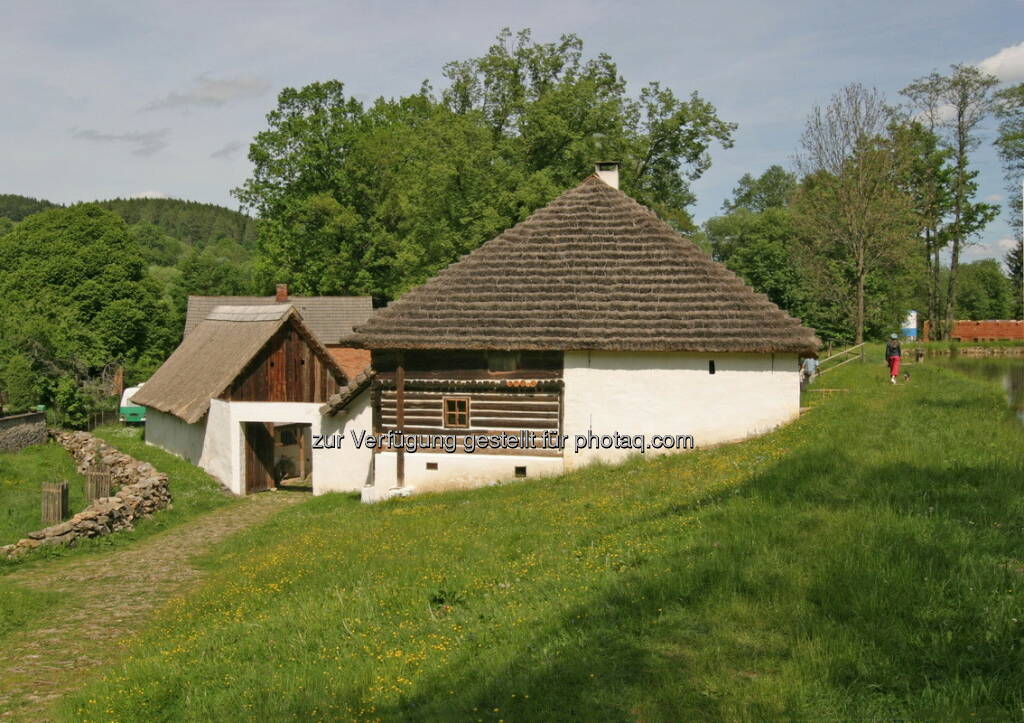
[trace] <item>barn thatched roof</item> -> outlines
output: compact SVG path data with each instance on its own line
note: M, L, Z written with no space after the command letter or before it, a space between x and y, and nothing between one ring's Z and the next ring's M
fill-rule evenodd
M592 176L519 223L358 325L345 343L372 349L604 350L617 351L807 352L821 344L813 332L745 284L742 280L627 195Z
M323 362L340 376L344 376L340 368L302 322L301 315L289 304L271 305L218 306L211 309L207 316L181 343L168 359L133 397L134 403L174 415L191 424L200 420L207 412L212 398L217 398L226 391L254 357L285 323L293 323Z
M286 304L293 306L300 312L304 324L322 344L329 345L337 344L341 338L350 334L354 326L365 322L372 313L372 301L370 296L331 296L313 297L291 296L280 302L275 296L203 296L193 295L188 298L184 336L189 336L216 306L250 306L263 305L272 306Z

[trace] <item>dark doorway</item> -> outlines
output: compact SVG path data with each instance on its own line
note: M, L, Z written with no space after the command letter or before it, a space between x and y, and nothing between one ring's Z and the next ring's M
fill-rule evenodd
M312 491L312 429L309 423L277 424L274 429L274 478L278 488Z
M260 422L244 422L243 426L244 440L244 455L245 493L250 494L272 489L275 484L273 472L275 444L274 439L274 425Z

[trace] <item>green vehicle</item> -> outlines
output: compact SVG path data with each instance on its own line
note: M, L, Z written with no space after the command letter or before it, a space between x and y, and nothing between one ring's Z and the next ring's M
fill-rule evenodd
M145 423L146 407L136 405L131 401L131 397L140 390L143 384L125 389L120 400L119 416L121 423Z

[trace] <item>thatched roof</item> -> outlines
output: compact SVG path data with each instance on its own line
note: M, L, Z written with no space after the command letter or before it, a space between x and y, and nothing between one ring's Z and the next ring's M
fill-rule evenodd
M174 415L191 424L200 420L208 411L211 399L223 394L279 329L287 323L293 323L321 360L339 375L344 376L340 368L302 322L301 315L289 304L271 305L219 306L212 308L207 316L181 343L168 359L133 397L135 403Z
M371 349L436 349L754 352L808 352L820 346L815 334L744 283L740 278L621 191L592 176L535 213L372 316L344 342Z
M298 310L307 329L311 331L323 345L337 344L342 337L350 334L354 326L365 322L373 312L370 296L335 296L313 297L290 296L284 301L277 301L275 296L194 296L189 295L184 332L186 337L204 320L215 307L225 305L236 306L279 305L283 303L293 306Z
M331 396L325 404L320 407L320 413L324 415L334 415L346 407L363 391L369 387L376 375L372 368L367 368L354 378L350 379L349 383L337 393Z

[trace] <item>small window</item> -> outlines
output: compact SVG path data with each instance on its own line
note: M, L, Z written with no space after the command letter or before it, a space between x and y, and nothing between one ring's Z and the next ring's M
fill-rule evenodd
M709 360L708 367L709 374L713 374L712 375L716 373L715 362L714 360Z
M436 462L427 462L426 465L426 469L431 471L435 471L438 470L438 463Z
M450 428L464 428L469 427L469 397L444 397L443 401L444 411L444 426Z
M527 466L515 466L515 477L520 478L527 476Z

